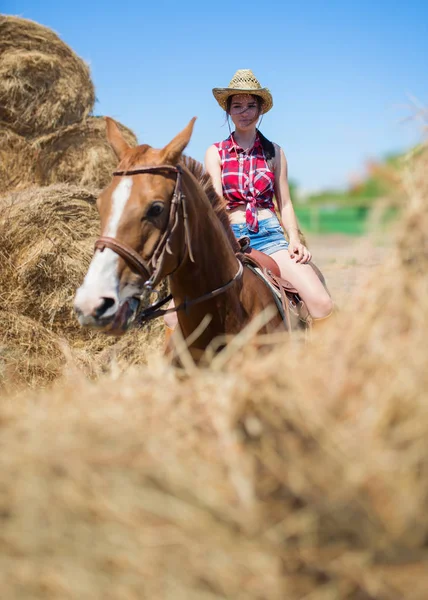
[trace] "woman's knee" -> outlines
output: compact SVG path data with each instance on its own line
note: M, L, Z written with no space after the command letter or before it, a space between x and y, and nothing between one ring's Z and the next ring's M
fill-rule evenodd
M287 251L280 251L272 256L280 266L282 278L289 280L295 286L306 303L310 313L315 318L323 318L331 314L334 308L334 304L329 294L323 285L318 276L311 266L306 264L303 265L292 261Z
M334 307L334 303L329 295L326 291L322 294L312 298L310 304L310 312L312 317L317 318L323 318L331 314Z

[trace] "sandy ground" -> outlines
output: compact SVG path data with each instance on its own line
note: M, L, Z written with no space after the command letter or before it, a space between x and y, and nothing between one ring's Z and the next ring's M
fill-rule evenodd
M367 276L368 272L383 262L390 251L392 238L385 236L357 237L339 234L332 235L307 235L307 241L312 253L315 264L322 270L333 298L338 305L342 306L361 280Z

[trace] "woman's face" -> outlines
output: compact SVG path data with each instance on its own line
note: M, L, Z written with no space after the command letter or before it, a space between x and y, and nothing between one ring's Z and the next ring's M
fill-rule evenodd
M250 129L254 126L258 119L260 114L259 104L255 96L248 94L236 94L232 96L231 101L229 114L235 126L241 130Z

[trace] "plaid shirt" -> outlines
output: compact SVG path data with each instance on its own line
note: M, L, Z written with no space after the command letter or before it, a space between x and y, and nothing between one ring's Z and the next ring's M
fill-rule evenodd
M214 144L220 153L223 194L227 202L227 209L231 210L241 205L246 204L246 221L248 229L252 232L257 233L259 229L257 214L257 208L267 208L274 211L273 201L275 176L268 166L258 134L252 148L246 151L236 144L232 135L225 140Z

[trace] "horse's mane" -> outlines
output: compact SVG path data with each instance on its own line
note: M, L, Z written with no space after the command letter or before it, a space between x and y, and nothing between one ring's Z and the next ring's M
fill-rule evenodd
M205 170L202 164L195 159L183 154L179 162L190 171L204 191L216 215L220 221L235 252L239 251L239 245L232 230L226 208L226 204L223 197L219 196L215 190L210 176ZM129 169L144 160L145 154L151 147L145 144L134 148L126 155L119 164L118 168L125 170Z
M184 155L183 155L180 161L191 173L196 179L201 186L214 210L216 215L220 221L235 252L239 250L239 245L232 230L228 214L227 215L226 204L223 197L219 196L215 190L210 176L205 170L202 164L194 158Z

